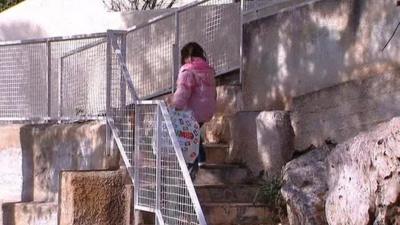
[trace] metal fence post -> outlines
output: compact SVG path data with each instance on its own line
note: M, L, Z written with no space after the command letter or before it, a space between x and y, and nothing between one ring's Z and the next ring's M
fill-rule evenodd
M62 110L63 105L62 92L62 80L63 62L63 58L59 58L58 63L58 118L61 119L63 113Z
M243 83L243 37L244 33L243 29L244 23L243 25L244 18L243 20L244 14L243 16L245 8L244 7L244 1L246 0L241 0L240 5L240 47L239 58L240 56L239 63L240 68L239 71L239 84L242 85Z
M179 56L180 58L180 53L179 49L180 43L180 33L179 25L180 27L179 18L179 11L176 11L175 14L175 43L173 46L173 66L172 85L172 93L176 92L175 91L175 82L179 71L180 61Z
M160 136L162 131L161 120L161 110L159 105L157 105L156 110L156 127L155 125L156 133L156 145L155 143L156 151L156 200L156 210L160 210L161 208L161 160L162 154L160 146Z
M51 82L52 84L51 75L51 42L49 41L46 42L47 48L47 96L48 100L47 105L47 113L49 118L51 118L51 102L52 98L51 93L51 86L52 88Z
M120 105L121 107L125 107L126 103L126 82L123 74L123 70L121 68L120 75L120 83L121 87L120 94ZM126 48L127 50L126 43L126 38L127 34L125 33L123 34L121 34L121 53L123 62L126 64Z
M106 118L112 117L111 104L111 92L112 72L112 50L111 37L112 39L111 31L107 31L107 37L106 58ZM107 156L111 154L112 142L111 131L109 126L107 124L106 129L106 151L105 153Z

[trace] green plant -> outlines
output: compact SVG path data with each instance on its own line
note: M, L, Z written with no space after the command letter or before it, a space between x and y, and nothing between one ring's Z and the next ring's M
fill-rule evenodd
M275 206L280 197L281 181L279 178L272 178L272 179L265 181L262 185L260 189L260 195L261 201L269 206Z
M272 219L271 217L271 222L277 223L282 222L287 218L286 204L281 194L282 180L280 177L275 177L267 180L264 180L260 188L258 195L259 195L259 199L260 201L268 206L274 215Z

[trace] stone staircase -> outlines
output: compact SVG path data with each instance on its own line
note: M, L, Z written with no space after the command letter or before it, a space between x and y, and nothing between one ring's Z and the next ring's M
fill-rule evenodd
M207 156L206 164L201 167L198 172L194 183L196 191L198 197L207 221L208 225L258 225L269 224L271 212L266 205L261 202L258 194L260 190L260 186L255 178L247 167L239 163L229 163L228 159L229 153L229 146L224 144L205 144L205 149ZM141 217L146 217L141 224L154 224L154 216L150 215L144 216Z
M235 163L228 163L229 146L221 144L206 144L205 148L207 156L207 161L205 165L200 168L194 183L198 197L207 221L209 225L223 225L250 224L254 225L259 224L266 224L269 216L269 210L265 204L260 203L258 195L261 186L257 183L257 179L253 176L248 168L241 164Z

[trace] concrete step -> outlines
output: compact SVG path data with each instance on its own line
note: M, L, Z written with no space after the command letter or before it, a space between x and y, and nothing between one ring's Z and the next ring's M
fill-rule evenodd
M241 203L248 203L259 202L260 200L258 193L260 189L260 186L254 185L201 185L196 187L196 192L200 202L205 203L213 203L217 202L222 203L228 203L232 202Z
M204 147L206 154L206 161L207 163L218 164L223 164L228 162L229 150L229 145L225 144L205 144Z
M238 203L206 203L201 205L206 218L208 224L213 225L252 225L271 224L272 219L272 213L266 205L260 204Z
M2 207L3 211L3 224L6 225L57 225L58 204L55 202L16 202L14 203L4 203Z
M232 164L206 164L200 168L196 176L194 183L196 185L214 185L235 184L243 184L248 183L250 177L250 173L248 169L240 165Z
M272 213L265 205L261 204L239 203L201 203L202 209L206 219L208 225L258 225L277 224L272 222ZM143 212L140 213L147 216L150 215L149 219L145 222L140 220L139 224L150 225L155 224L154 218L154 214Z

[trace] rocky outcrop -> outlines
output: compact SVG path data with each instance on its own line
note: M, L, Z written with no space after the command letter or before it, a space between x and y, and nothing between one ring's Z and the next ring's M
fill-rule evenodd
M324 146L321 148L315 149L307 153L301 157L291 161L285 166L283 174L283 185L281 191L282 194L287 203L288 218L291 225L320 225L327 224L325 216L325 204L326 194L328 190L328 185L327 181L328 177L328 171L326 165L326 159L330 151L329 146Z
M344 224L355 225L384 224L391 225L400 220L400 118L395 118L389 122L381 124L371 131L363 133L339 145L328 157L329 167L329 191L326 202L326 210L327 220L329 224Z
M368 131L360 134L340 144L330 151L328 147L316 149L288 163L284 171L284 184L281 191L287 203L290 225L306 224L355 225L387 225L400 224L400 118L395 118L388 122L382 123Z

